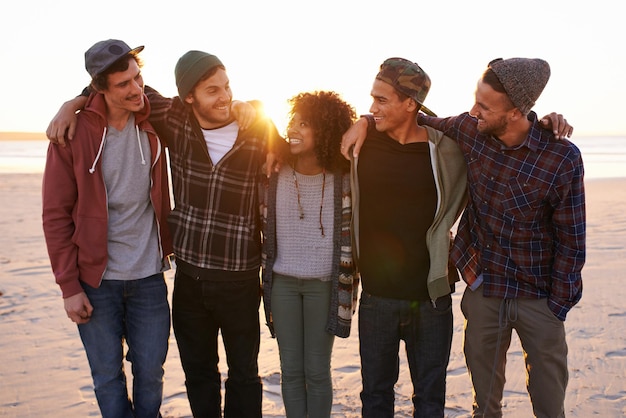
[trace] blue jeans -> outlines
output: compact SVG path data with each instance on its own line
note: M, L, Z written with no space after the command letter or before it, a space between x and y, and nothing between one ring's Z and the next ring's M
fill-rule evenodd
M113 280L103 280L100 288L94 288L82 283L83 288L94 309L90 322L77 326L88 358L94 385L95 393L103 418L150 418L159 417L163 391L164 362L167 354L170 329L170 312L167 297L167 289L163 273L159 273L143 279L125 281ZM124 340L128 346L126 358L132 365L133 385L132 403L128 396L126 375L123 368Z
M362 417L394 417L394 387L399 375L399 348L400 340L404 340L413 388L412 399L414 408L413 417L443 417L445 405L446 373L451 347L453 323L451 295L437 299L435 309L431 302L415 302L377 297L362 291L359 309L359 336L363 389L361 393L362 407Z
M222 336L228 368L228 378L225 384L224 417L260 417L262 413L262 385L258 370L258 358L260 339L259 307L261 294L258 270L246 272L243 278L241 272L215 272L215 280L211 280L212 272L203 269L202 274L205 278L193 277L182 270L181 262L177 261L178 267L176 272L173 296L173 326L184 372L188 398L194 418L221 417L221 376L218 364L218 334ZM228 280L232 276L238 280Z
M331 282L312 279L306 280L274 274L272 292L272 316L279 348L282 375L281 384L283 399L287 417L312 417L319 418L331 416L333 392L331 374L331 358L334 336L326 331L331 295Z

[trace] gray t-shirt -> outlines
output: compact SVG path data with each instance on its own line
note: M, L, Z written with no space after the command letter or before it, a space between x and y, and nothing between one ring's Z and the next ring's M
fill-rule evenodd
M151 174L150 144L146 133L136 129L134 115L131 115L128 122L121 132L109 126L106 135L102 159L102 170L107 191L108 211L108 261L103 280L130 280L146 278L163 270L158 241L158 234L154 211L150 200Z

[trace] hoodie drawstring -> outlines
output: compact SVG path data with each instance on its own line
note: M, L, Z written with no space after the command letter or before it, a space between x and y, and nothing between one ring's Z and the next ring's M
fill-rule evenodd
M105 126L103 133L98 152L89 171L90 174L93 174L95 172L95 168L96 164L100 157L102 153L102 151L104 147L106 134L107 133L107 129Z
M144 156L142 146L141 144L140 133L138 125L136 125L136 131L137 139L141 156L141 163L142 165L146 165L146 161Z
M105 143L105 141L107 130L105 126L103 133L98 152L94 160L90 169L89 168L89 173L92 174L95 172L95 167L101 156ZM141 157L141 164L146 166L146 162L142 147L140 133L138 125L136 125L136 135L140 153Z

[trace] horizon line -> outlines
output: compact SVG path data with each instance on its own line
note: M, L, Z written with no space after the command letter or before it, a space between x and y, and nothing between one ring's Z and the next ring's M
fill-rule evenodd
M36 131L0 131L0 141L13 140L45 140L47 139L45 131L38 132ZM578 134L574 133L573 137L626 137L626 132L624 133L584 133Z

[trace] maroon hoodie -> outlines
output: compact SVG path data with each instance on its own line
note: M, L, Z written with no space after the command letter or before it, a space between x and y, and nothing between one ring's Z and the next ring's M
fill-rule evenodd
M42 212L44 234L53 272L64 299L83 291L79 280L93 287L99 287L107 264L107 231L108 215L106 190L101 168L100 152L107 125L106 106L103 94L92 93L83 111L78 114L76 132L73 140L67 141L65 147L53 144L49 145L43 179L42 195L43 199ZM141 130L147 132L150 144L151 178L151 200L158 226L161 254L163 258L172 254L172 243L167 221L170 210L170 201L166 159L164 147L147 119L150 111L149 101L145 99L146 106L135 114L135 122Z

